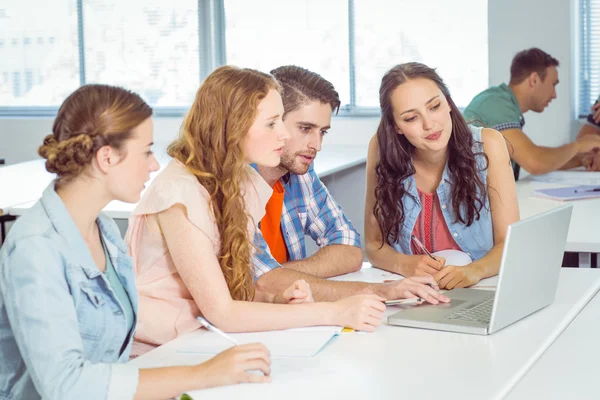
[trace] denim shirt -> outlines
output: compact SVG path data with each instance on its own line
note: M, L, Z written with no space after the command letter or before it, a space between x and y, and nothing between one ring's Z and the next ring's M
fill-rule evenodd
M123 309L105 276L97 268L84 240L51 182L40 200L14 224L0 252L0 399L132 399L138 385L138 368L124 364L129 358L133 334L128 338L128 328ZM129 297L136 316L138 304L134 270L118 229L113 220L101 213L97 221L112 262Z
M481 258L490 251L494 244L492 223L488 196L480 214L480 218L473 221L472 225L468 226L459 222L455 222L454 210L451 196L452 182L447 163L443 172L441 181L436 191L445 222L457 245L475 261ZM402 200L405 214L404 223L400 228L399 240L392 246L395 250L403 254L412 255L411 244L411 236L421 210L421 206L414 176L411 176L403 182L406 194ZM483 153L481 133L482 128L469 126L475 142L473 148L474 153ZM487 186L487 172L484 156L479 154L476 159L478 174L483 183Z

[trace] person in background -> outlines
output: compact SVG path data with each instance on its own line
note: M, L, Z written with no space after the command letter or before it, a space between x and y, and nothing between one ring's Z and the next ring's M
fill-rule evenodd
M477 95L465 109L463 115L467 121L478 121L493 129L501 132L508 142L514 170L514 178L518 181L520 166L532 174L544 174L555 170L572 168L582 166L584 157L600 149L600 137L591 135L580 137L573 142L557 147L540 146L534 143L523 130L525 122L523 114L530 110L541 114L554 98L556 98L556 86L559 82L558 71L559 61L537 47L518 52L512 60L509 83L490 88Z

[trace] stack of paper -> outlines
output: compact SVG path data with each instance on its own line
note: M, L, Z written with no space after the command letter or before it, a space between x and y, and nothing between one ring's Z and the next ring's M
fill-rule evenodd
M254 343L263 343L269 350L272 357L311 357L315 355L334 337L341 333L342 327L325 326L302 328L284 330L246 333L233 333L227 334L241 344ZM201 329L180 337L177 341L177 352L211 354L217 354L231 347L232 343L218 334Z
M533 191L532 194L537 197L545 198L562 201L577 200L600 197L600 187L595 185L584 185L580 186L575 186L558 188L548 189L538 189Z

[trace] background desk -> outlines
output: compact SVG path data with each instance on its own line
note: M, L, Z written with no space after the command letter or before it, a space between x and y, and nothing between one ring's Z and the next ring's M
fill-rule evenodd
M570 202L573 206L573 211L567 239L565 251L580 253L579 262L581 267L589 267L591 264L591 253L600 253L600 198L596 199L592 199L575 201ZM530 193L536 189L562 187L569 186L569 183L549 183L533 181L530 177L517 181L517 193L521 218L525 218L557 207L564 204L563 202L533 197Z
M580 400L600 398L600 389L598 385L600 354L600 347L597 342L600 334L600 294L597 294L564 332L539 359L510 393L506 400L544 399L549 400L576 399Z
M274 358L272 364L273 383L266 385L241 385L205 390L202 399L244 398L248 400L329 398L334 399L399 399L502 399L529 368L564 330L600 288L600 271L589 269L562 269L555 303L548 307L490 336L480 336L383 325L374 333L358 333L342 334L313 358ZM131 362L139 367L151 367L200 363L210 357L204 355L176 353L174 340ZM390 277L389 273L374 269L364 270L337 279L347 280L354 278L377 282ZM388 307L387 314L397 311L397 307ZM495 284L493 279L481 284Z
M364 205L365 180L364 165L366 161L367 148L360 146L340 146L332 145L324 148L315 159L314 164L316 173L325 183L334 197L338 200L351 220L357 225L357 229L362 232ZM53 178L53 174L46 172L43 159L28 162L0 168L0 209L9 214L19 216L34 205L40 197L43 191ZM117 201L113 201L107 205L103 211L116 220L123 234L127 228L127 220L136 205ZM160 170L150 175L152 180L169 162L171 158L165 154L165 146L156 145L155 153L160 165Z

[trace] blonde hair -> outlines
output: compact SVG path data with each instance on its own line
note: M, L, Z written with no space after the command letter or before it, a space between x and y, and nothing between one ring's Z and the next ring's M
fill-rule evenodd
M44 138L43 145L38 148L38 154L46 160L45 166L48 171L57 174L56 186L63 184L76 177L90 164L96 152L102 147L107 145L118 150L122 150L124 142L132 136L131 130L139 125L152 115L152 109L139 95L120 87L105 85L84 85L68 96L61 106L54 122L51 134Z
M220 253L218 257L220 266L233 299L238 300L252 300L254 296L254 284L251 266L251 251L253 244L249 238L247 228L250 217L246 209L241 188L243 181L249 179L244 154L244 144L248 133L258 113L258 103L265 98L270 90L276 90L281 93L281 88L272 76L252 69L243 69L231 66L224 66L217 69L207 77L198 90L193 104L184 121L180 137L169 146L167 154L183 163L186 167L210 193L210 203L220 236Z

